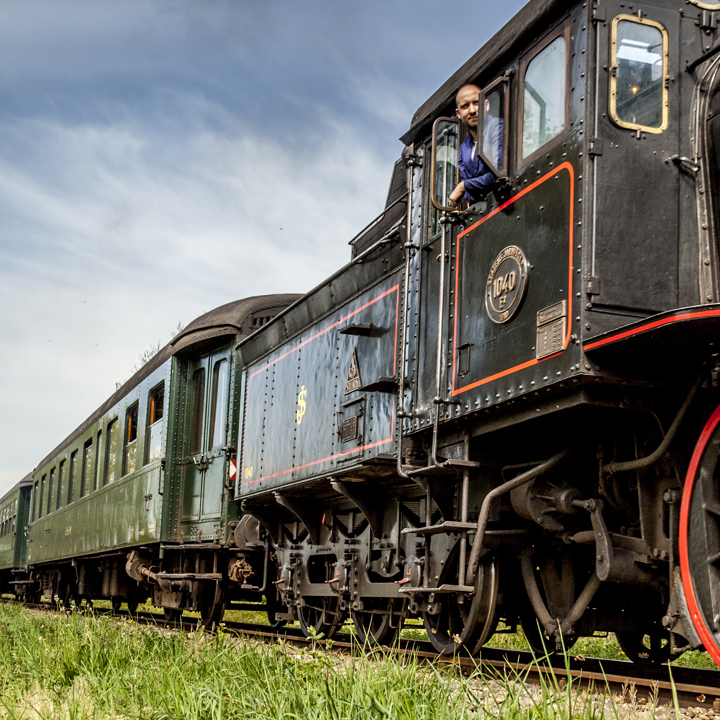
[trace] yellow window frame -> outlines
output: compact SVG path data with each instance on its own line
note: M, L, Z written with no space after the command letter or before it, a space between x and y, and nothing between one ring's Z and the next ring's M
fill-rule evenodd
M609 113L614 123L620 127L659 135L667 129L669 122L669 35L666 28L661 23L629 14L622 14L615 17L612 23L611 36L611 55ZM625 21L650 26L659 30L663 38L663 68L662 123L660 127L652 127L625 121L620 119L617 113L617 72L618 68L617 55L617 39L619 23Z
M701 0L689 0L690 2L698 7L703 9L716 10L720 9L720 2L704 2Z

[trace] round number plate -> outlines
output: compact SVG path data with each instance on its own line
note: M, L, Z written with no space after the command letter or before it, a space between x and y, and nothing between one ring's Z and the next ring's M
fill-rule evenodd
M512 245L503 249L493 261L487 281L485 303L488 314L492 321L499 324L507 322L515 315L519 308L526 293L529 268L525 255L519 247Z

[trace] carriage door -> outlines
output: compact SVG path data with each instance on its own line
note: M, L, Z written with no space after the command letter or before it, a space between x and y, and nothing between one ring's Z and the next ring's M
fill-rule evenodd
M227 347L189 362L187 378L186 431L185 457L181 460L182 470L182 520L183 524L218 520L221 514L226 470L226 457L230 376L231 350Z

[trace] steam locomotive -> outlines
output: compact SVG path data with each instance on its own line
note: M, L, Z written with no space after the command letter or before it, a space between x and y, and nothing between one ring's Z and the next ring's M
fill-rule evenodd
M220 621L224 611L264 599L271 623L298 621L305 632L331 635L350 618L361 642L391 643L408 616L421 618L438 653L478 652L499 626L522 627L533 648L570 647L578 637L612 631L631 660L663 663L688 650L704 648L720 664L720 265L718 237L720 218L720 2L653 0L532 0L417 110L411 121L381 215L353 239L351 262L305 296L265 296L223 306L192 323L0 501L0 580L4 592L71 603L102 597L132 607L149 597L171 617L199 609L206 624ZM464 129L455 117L454 94L468 82L480 86L479 153L498 181L483 201L459 210L449 206ZM484 126L502 121L502 147L484 142Z

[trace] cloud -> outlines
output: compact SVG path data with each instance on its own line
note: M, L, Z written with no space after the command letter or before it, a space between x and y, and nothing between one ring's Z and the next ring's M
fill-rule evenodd
M0 124L0 134L29 149L21 162L0 154L0 258L0 333L4 372L0 376L4 412L0 416L0 437L18 450L15 462L0 470L0 483L12 484L114 390L115 382L126 378L140 353L159 339L165 343L179 319L186 323L214 306L251 294L306 291L350 259L347 241L382 208L393 158L381 156L337 117L326 117L311 136L284 137L264 134L202 98L177 97L173 106L184 108L185 122L173 118L154 126L129 120L112 126L65 124L47 119ZM42 398L32 432L16 419L31 386L35 397ZM199 117L214 117L212 124L194 122Z

